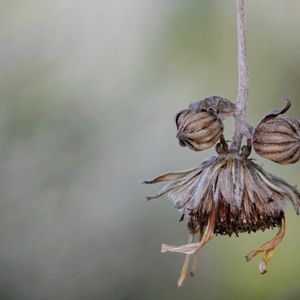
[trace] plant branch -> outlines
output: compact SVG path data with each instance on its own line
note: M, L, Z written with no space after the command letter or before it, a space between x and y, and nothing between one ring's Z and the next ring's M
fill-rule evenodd
M243 136L246 136L248 139L251 135L251 127L246 121L246 106L248 95L248 69L246 52L245 23L244 0L236 0L237 24L237 32L238 54L238 88L237 97L235 103L235 108L234 117L235 121L234 132L232 140L231 151L239 151L241 144Z
M238 51L238 91L236 103L239 107L239 109L245 111L246 107L246 104L248 96L248 69L246 51L246 44L245 31L246 33L245 23L244 0L236 0L237 18L237 29Z

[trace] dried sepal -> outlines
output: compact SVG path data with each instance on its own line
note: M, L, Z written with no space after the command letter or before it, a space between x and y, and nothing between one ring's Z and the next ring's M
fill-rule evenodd
M223 119L232 115L235 111L235 104L233 103L229 100L223 97L217 96L211 96L202 100L193 102L189 105L189 109L192 111L196 112L207 111L211 110L218 114L218 116L222 119Z
M263 157L271 160L277 163L284 164L291 164L297 162L300 158L300 125L299 121L292 118L280 115L287 111L291 105L288 99L286 102L285 107L282 109L275 110L267 114L256 127L253 134L253 145L256 153Z
M272 118L277 116L281 114L283 114L289 110L291 106L291 103L289 99L286 99L284 100L285 104L284 102L284 107L280 109L277 109L273 110L265 115L264 119L263 120L267 119L268 118Z

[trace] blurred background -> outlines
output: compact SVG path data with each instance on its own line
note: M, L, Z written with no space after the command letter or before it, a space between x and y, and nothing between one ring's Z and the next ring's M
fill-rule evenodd
M113 299L299 299L300 287L300 220L290 206L288 210L286 238L278 248L269 266L269 273L263 276L259 275L258 268L259 258L246 264L244 255L274 235L276 231L231 237L216 237L202 250L200 267L195 278L187 280L183 288L178 289L176 283L184 258L181 254L160 254L161 242L181 245L187 241L187 231L183 223L178 223L179 215L166 198L146 202L144 197L156 191L160 187L140 185L140 181L163 173L198 166L202 160L214 153L214 149L198 153L179 147L175 134L174 115L192 101L212 95L220 95L234 100L237 86L235 1L197 0L99 0L12 0L0 2L0 254L0 299ZM299 1L246 0L247 34L250 80L248 119L254 126L266 112L280 107L285 96L290 98L293 105L288 115L300 119L300 36ZM300 186L299 165L281 166L263 159L257 159L267 170L281 176L292 184ZM226 134L229 139L232 123L228 121Z

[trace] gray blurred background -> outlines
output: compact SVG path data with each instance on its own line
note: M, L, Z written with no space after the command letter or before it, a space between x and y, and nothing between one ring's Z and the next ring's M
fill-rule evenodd
M248 252L273 235L276 231L231 237L216 237L202 250L200 267L195 278L187 280L183 288L178 289L176 283L184 257L179 254L160 254L161 242L181 245L187 241L187 231L183 223L178 223L179 215L166 198L146 203L144 197L159 187L141 185L140 181L164 172L184 169L199 165L204 158L213 154L213 150L198 153L179 147L175 135L174 115L191 101L213 95L221 95L234 100L236 93L236 48L235 1L199 0L99 0L11 0L0 2L0 284L0 299L85 299L89 300L100 299L299 299L300 287L300 220L290 206L288 210L287 235L271 261L268 274L261 276L258 271L259 258L247 264L244 257ZM300 111L300 2L295 0L248 0L246 8L250 85L248 120L255 125L266 112L281 107L283 97L289 97L294 105L288 114L299 119ZM292 184L300 186L299 165L280 166L262 159L258 160L266 169L281 176ZM227 138L230 138L231 120L227 125Z

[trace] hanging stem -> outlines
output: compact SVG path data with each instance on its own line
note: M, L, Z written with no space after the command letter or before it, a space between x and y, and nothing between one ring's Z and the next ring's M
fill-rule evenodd
M244 0L237 0L236 4L237 6L237 28L238 50L238 93L236 103L239 106L240 110L244 112L246 108L246 104L248 95L248 69L246 51L246 46L245 31L246 33L245 23Z
M237 97L235 103L235 108L234 117L235 121L234 134L232 140L231 151L239 151L241 144L243 136L250 138L251 136L251 127L246 121L246 106L248 95L248 69L246 52L245 23L244 0L236 0L237 24L237 32L238 54L238 88Z

